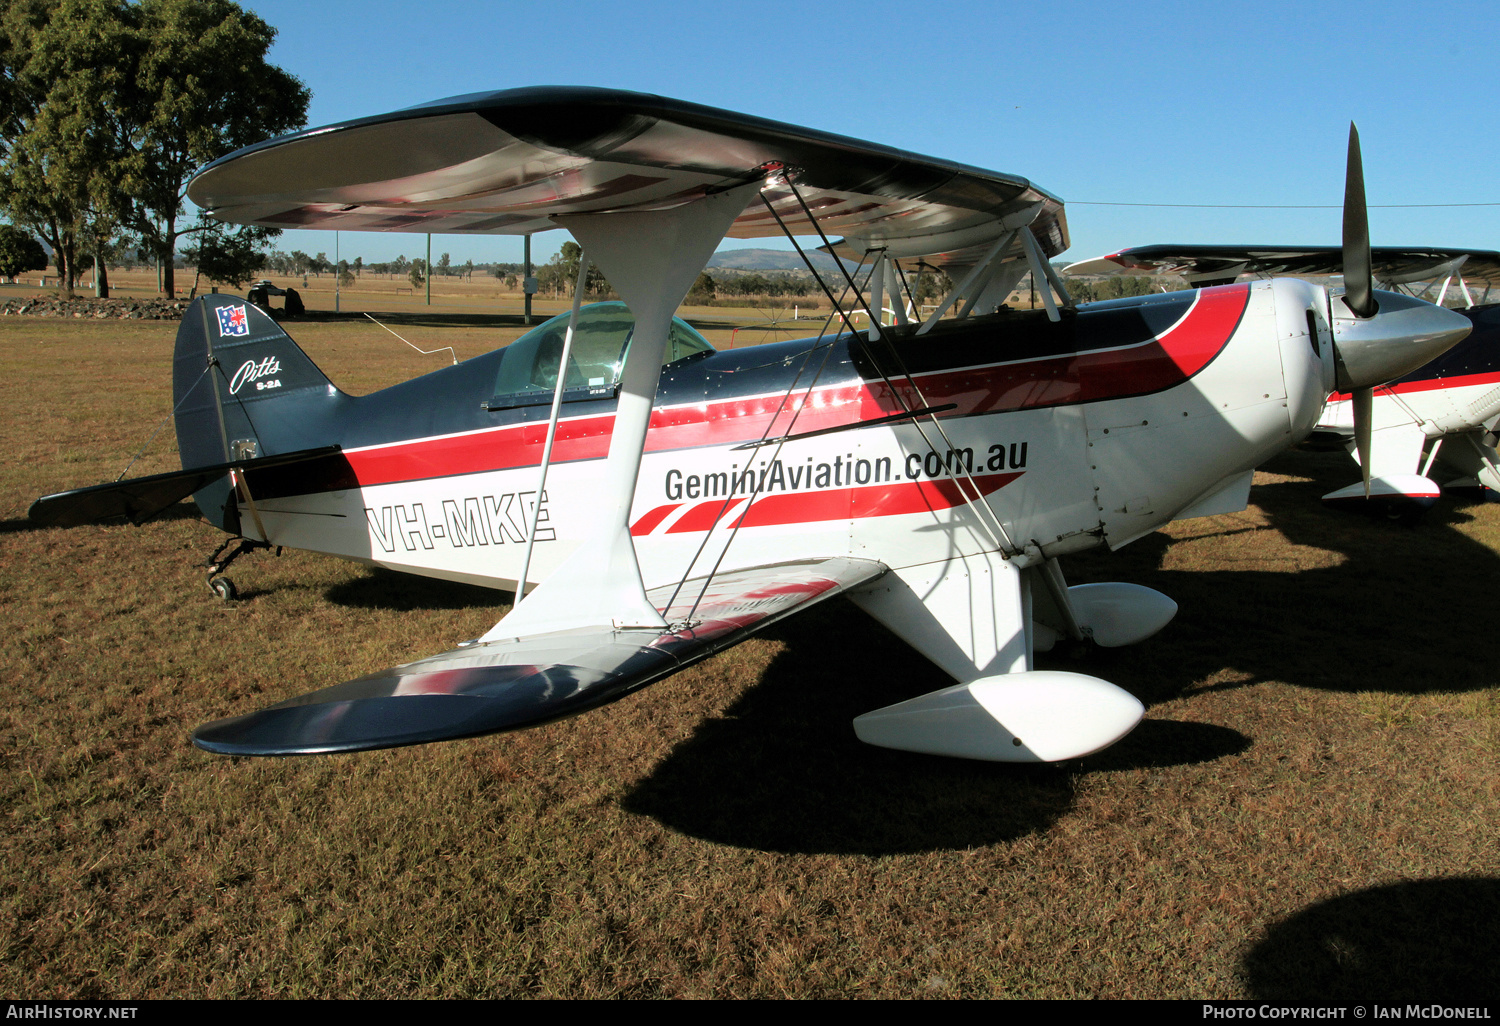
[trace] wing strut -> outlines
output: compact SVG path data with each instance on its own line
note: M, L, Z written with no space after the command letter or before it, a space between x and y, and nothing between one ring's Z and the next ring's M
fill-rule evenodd
M581 301L591 264L587 251L580 253L578 277L575 286L571 310L562 348L540 468L540 477L537 492L538 499L532 511L532 518L515 595L515 603L519 603L524 596L532 553L543 502L545 498L545 488L562 400L566 385L567 372Z
M582 627L663 629L667 622L647 598L629 529L629 516L672 315L727 230L764 182L760 178L668 209L559 215L553 221L569 230L625 300L635 317L634 336L624 365L595 531L564 563L480 640L491 641Z
M892 300L892 308L897 326L904 327L909 323L907 295L903 291L903 285L909 289L896 258L887 254L886 259L888 266L889 283L888 293Z
M1063 300L1066 307L1072 309L1076 305L1051 266L1045 260L1035 237L1028 227L1021 231L1022 241L1034 280L1039 271L1047 284L1042 287L1042 297L1049 319L1055 323L1062 320L1052 294L1054 289Z
M917 331L918 335L926 334L950 308L962 298L977 281L980 275L988 271L993 274L992 266L999 256L1010 244L1016 234L1018 228L999 237L984 256L938 306L936 310L924 321ZM987 276L984 282L974 293L975 300L988 282Z

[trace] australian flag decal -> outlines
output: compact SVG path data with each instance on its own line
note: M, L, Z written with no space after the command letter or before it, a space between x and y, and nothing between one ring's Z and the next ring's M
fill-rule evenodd
M216 308L221 336L243 336L248 335L248 320L245 307L241 305Z

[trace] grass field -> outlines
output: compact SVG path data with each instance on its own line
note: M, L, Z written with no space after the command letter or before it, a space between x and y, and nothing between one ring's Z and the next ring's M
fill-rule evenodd
M36 495L113 478L169 412L172 323L0 320L0 689L0 815L0 993L13 998L293 997L1197 997L1470 1003L1500 993L1500 679L1490 630L1500 565L1500 507L1441 504L1417 530L1324 513L1317 496L1354 478L1346 458L1288 454L1261 473L1246 512L1179 523L1118 553L1068 560L1073 580L1132 580L1172 595L1182 612L1160 637L1077 664L1049 660L1120 683L1148 704L1147 721L1114 749L1067 767L1017 768L900 754L859 745L849 725L855 714L944 685L940 674L845 602L831 603L611 707L530 732L362 755L282 761L211 757L187 743L194 725L437 651L487 630L504 610L502 594L397 575L295 551L236 564L242 602L214 601L196 567L222 538L185 507L150 525L34 531L23 518ZM314 317L290 330L336 382L360 393L438 366L364 321ZM423 348L452 344L463 359L516 336L518 318L462 309L415 310L391 300L386 319ZM174 468L170 425L131 474Z

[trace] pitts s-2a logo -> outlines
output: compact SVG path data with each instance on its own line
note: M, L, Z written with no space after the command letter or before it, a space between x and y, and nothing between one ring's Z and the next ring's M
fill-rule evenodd
M245 385L254 381L256 390L261 391L281 387L281 380L269 377L281 373L281 366L276 356L267 356L260 360L248 360L240 366L231 380L229 390L231 395L236 394Z
M543 491L539 510L535 491L441 500L441 519L429 519L422 502L365 509L372 542L387 554L395 553L399 544L405 551L432 550L436 540L457 549L509 542L524 542L534 513L538 522L536 542L556 540L555 528L543 526L551 520L546 506L547 496Z

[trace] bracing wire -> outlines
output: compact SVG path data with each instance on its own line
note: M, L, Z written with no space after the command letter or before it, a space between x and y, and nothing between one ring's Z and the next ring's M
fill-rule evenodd
M169 421L174 417L188 397L196 388L198 384L214 365L210 363L205 365L204 369L190 387L185 390L182 396L146 441L116 478L116 482L123 480L128 472L147 450L159 435Z
M998 532L998 536L992 535L991 540L1003 551L1019 551L1011 540L1001 521L990 505L966 468L960 467L962 478L954 477L955 482L959 482L959 491L968 507L975 513L981 523L986 523L986 530L992 525ZM883 327L867 305L876 334L888 352L917 399L919 407L930 405L889 339ZM827 250L832 251L833 247L794 183L788 178L786 184L802 208L805 216L817 231ZM873 351L866 345L865 350L870 356L875 368L890 391L895 401L909 412L912 408L874 357ZM937 417L933 415L930 420L949 449L953 448L951 440ZM930 449L936 449L918 421L911 422ZM855 284L841 261L836 261L851 285ZM772 211L785 232L787 227L772 207ZM985 512L981 513L975 504L976 500ZM798 245L799 255L803 252ZM985 520L988 513L988 524Z

